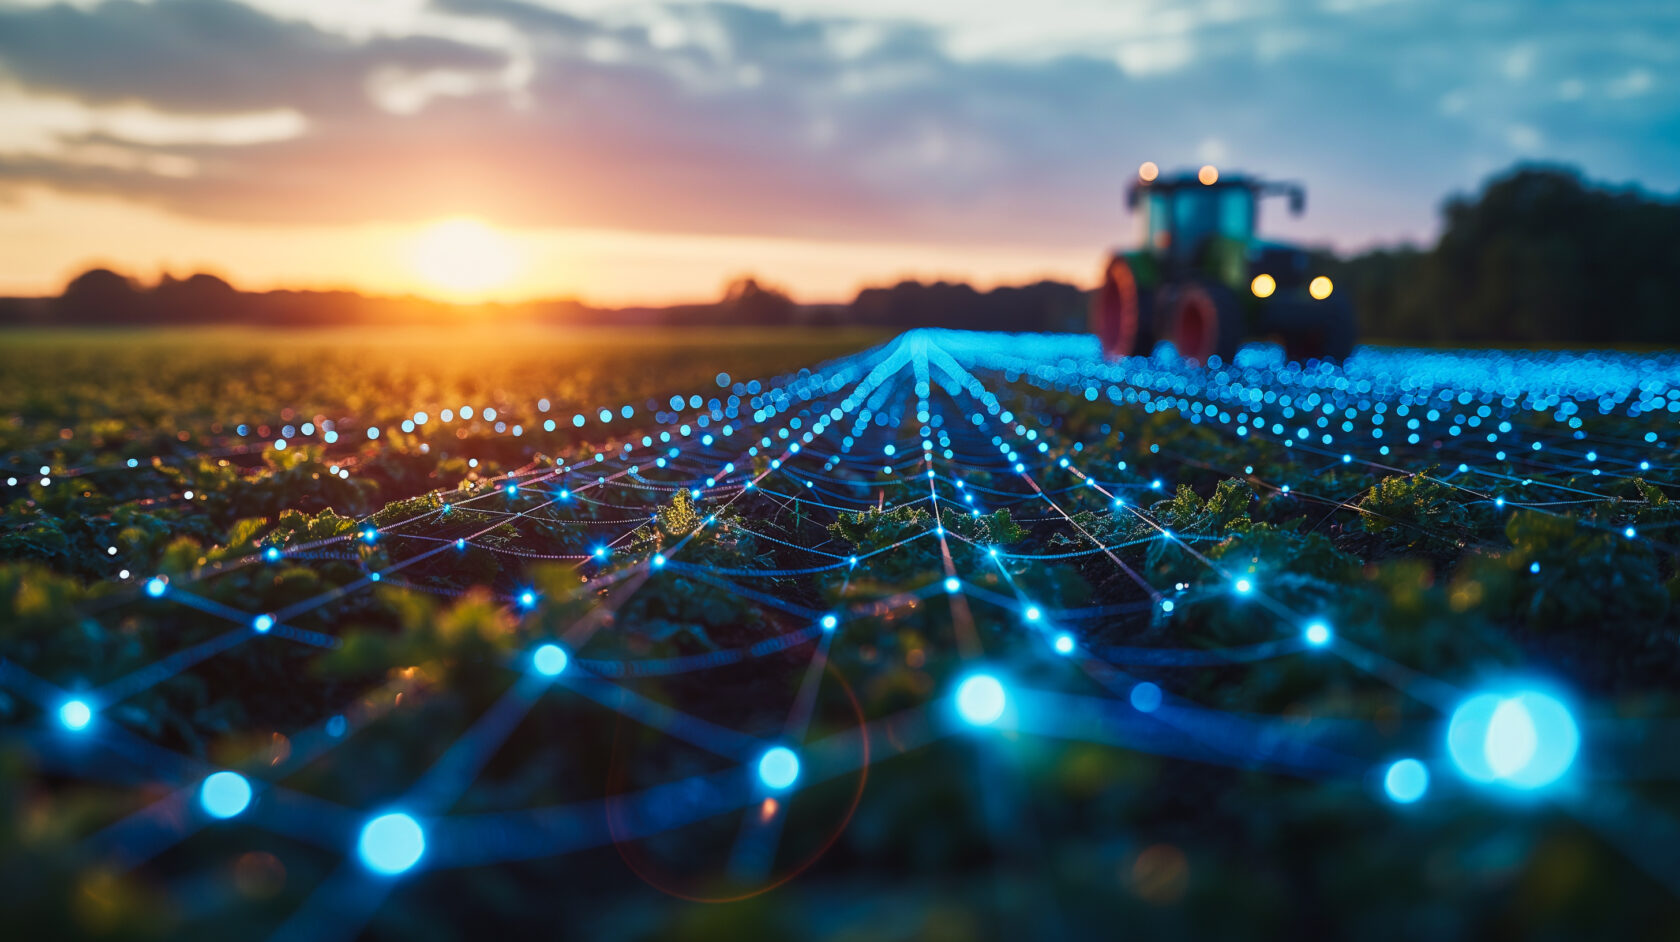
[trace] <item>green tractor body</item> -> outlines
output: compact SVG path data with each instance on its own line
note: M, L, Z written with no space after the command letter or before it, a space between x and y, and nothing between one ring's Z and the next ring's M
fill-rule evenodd
M1128 193L1128 206L1142 218L1142 246L1112 256L1092 305L1092 325L1109 357L1150 354L1158 342L1170 341L1181 356L1204 363L1216 355L1229 364L1238 347L1248 339L1277 339L1290 360L1341 359L1353 352L1355 329L1352 309L1326 277L1312 270L1310 254L1298 247L1259 240L1255 234L1259 205L1265 195L1283 195L1296 215L1304 209L1305 193L1300 186L1238 176L1221 178L1212 167L1166 178L1147 163Z

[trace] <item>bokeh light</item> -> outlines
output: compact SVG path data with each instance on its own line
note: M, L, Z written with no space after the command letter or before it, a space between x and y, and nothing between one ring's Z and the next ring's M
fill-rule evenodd
M425 837L423 829L415 819L406 813L392 812L373 817L362 829L358 843L358 853L365 866L379 874L394 875L407 871L419 861L425 850Z

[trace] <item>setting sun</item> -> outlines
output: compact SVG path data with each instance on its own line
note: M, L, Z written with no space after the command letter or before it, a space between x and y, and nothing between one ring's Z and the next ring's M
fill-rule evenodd
M427 283L456 294L475 294L503 286L516 275L522 264L520 249L507 236L478 220L467 218L454 218L433 223L420 232L413 242L410 262L416 274Z

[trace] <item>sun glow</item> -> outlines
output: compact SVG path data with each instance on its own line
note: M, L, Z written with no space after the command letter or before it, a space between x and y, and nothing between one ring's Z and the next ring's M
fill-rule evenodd
M431 224L421 231L413 241L410 262L416 274L429 284L459 296L477 296L509 283L523 266L520 250L507 236L478 220L469 218L453 218Z

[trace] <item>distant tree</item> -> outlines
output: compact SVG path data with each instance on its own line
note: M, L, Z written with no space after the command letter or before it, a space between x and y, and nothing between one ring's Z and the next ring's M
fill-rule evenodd
M157 320L184 323L236 323L248 320L251 296L242 294L220 277L204 273L196 273L185 279L178 280L166 274L151 292L151 307Z
M1521 343L1680 343L1680 203L1631 188L1618 189L1584 181L1574 168L1524 164L1490 181L1477 196L1455 196L1443 205L1443 233L1432 250L1377 251L1344 260L1336 267L1338 281L1352 291L1365 335L1386 339L1433 342Z
M724 322L755 325L784 325L792 322L796 305L787 294L778 289L764 286L753 276L745 276L732 281L726 286L721 312Z
M64 291L51 307L54 321L69 324L117 324L134 322L141 319L143 312L142 295L132 279L105 268L93 268L71 279Z

